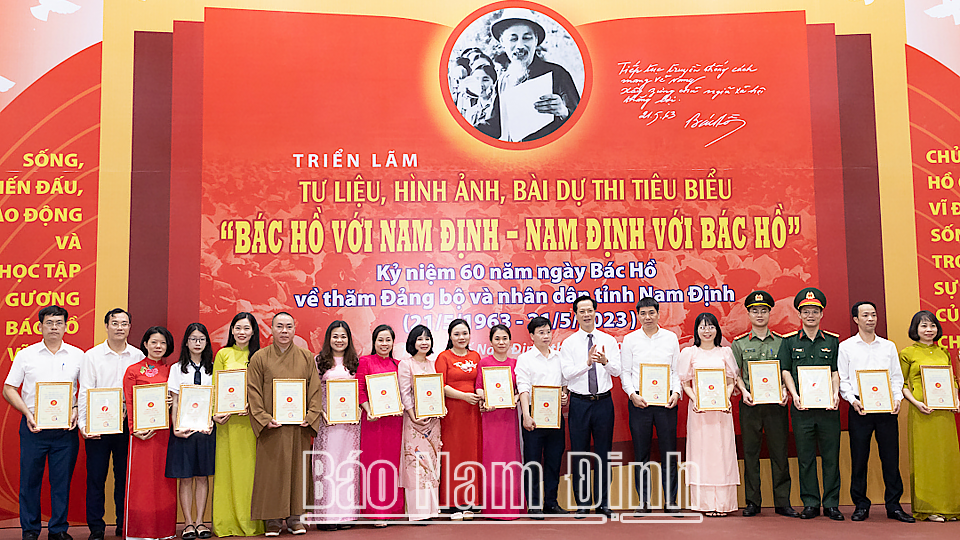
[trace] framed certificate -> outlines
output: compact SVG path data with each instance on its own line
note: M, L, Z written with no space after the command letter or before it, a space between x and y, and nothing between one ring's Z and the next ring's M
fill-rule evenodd
M87 413L85 429L85 433L89 435L119 434L123 432L123 416L122 412L123 402L123 388L94 388L86 390L86 409Z
M36 382L35 394L34 421L39 429L69 429L70 425L73 406L73 384L69 382Z
M671 391L669 387L670 383L670 368L669 364L648 364L640 363L640 395L648 405L664 406L668 405Z
M810 409L820 408L825 409L832 407L833 401L832 373L829 366L798 366L798 372L800 401L803 408Z
M414 413L417 418L441 417L445 415L446 411L444 399L444 389L443 374L431 374L415 375L413 381L415 404Z
M515 408L514 390L511 370L509 366L489 366L481 368L485 403L487 408Z
M752 361L748 362L749 377L750 383L750 391L754 404L779 404L782 398L781 375L781 369L778 361L774 360L770 361Z
M396 372L390 372L373 375L365 375L370 409L374 417L403 415L403 408L400 399L400 394L397 376Z
M211 428L212 422L214 391L214 386L188 385L180 385L176 425L176 429L183 430L203 431Z
M216 373L214 382L216 390L216 405L215 414L222 414L243 413L246 409L246 374L245 370L224 370Z
M870 413L884 412L893 413L893 400L889 374L888 370L857 370L856 375L859 391L860 402L865 412Z
M561 387L551 386L533 386L531 394L531 416L537 428L559 429L561 421Z
M358 381L353 379L326 380L326 392L325 415L327 424L354 424L359 423L360 418L359 414Z
M697 396L697 408L702 411L725 411L730 408L726 390L726 376L724 368L716 369L699 369L695 370L695 385Z
M139 385L133 387L133 431L144 431L162 429L167 429L169 425L166 402L167 392L167 383L158 383L157 384Z
M273 379L273 386L273 416L274 420L281 424L299 425L305 421L306 408L305 402L306 384L306 379Z
M924 393L924 403L932 409L955 409L958 405L956 401L956 394L954 390L954 377L952 366L947 365L943 366L932 366L920 365L922 382Z

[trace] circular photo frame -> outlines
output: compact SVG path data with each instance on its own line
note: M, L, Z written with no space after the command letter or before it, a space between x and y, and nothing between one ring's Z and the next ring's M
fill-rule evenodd
M489 5L476 11L463 20L452 33L444 48L440 68L440 80L448 110L461 127L480 141L502 149L527 149L540 147L555 140L571 129L582 114L592 83L591 65L582 39L570 23L548 8L529 2L506 1Z

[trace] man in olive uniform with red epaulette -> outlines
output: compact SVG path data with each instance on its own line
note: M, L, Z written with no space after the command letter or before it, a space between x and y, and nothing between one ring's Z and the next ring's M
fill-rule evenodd
M791 413L799 468L800 493L804 508L801 513L801 519L810 519L819 515L821 505L825 516L841 522L845 516L838 510L840 486L839 455L840 448L839 377L837 369L839 335L819 329L827 297L818 289L809 287L800 291L793 302L798 311L802 326L800 330L784 335L778 357L784 382L793 400L793 405ZM806 409L801 406L801 399L798 388L798 368L802 366L829 366L831 373L830 406L826 408ZM821 500L817 471L817 454L818 446L821 458L823 481L823 496Z
M746 503L743 516L750 517L761 513L760 450L765 435L771 466L775 513L789 517L801 517L790 505L791 480L789 467L787 438L789 433L789 419L787 406L789 395L784 387L781 392L780 403L754 404L750 374L750 362L761 361L777 361L782 339L779 335L769 330L770 313L775 303L773 297L766 291L759 290L750 293L744 301L751 324L751 330L733 339L731 349L739 368L740 376L736 381L743 397L739 407L739 416L744 454L744 487Z

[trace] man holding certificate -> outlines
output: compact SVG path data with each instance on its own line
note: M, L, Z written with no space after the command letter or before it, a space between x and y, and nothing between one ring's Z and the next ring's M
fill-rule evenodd
M306 530L300 520L305 500L313 501L312 482L304 482L303 452L311 450L311 438L317 434L323 407L321 396L321 384L312 353L294 345L295 321L289 313L281 312L273 317L271 327L273 343L252 355L247 371L247 394L252 427L257 437L256 460L251 508L251 519L265 519L266 536L278 536L284 527L293 534L305 534ZM275 404L278 400L282 403L302 403L303 420L296 424L284 424L285 419L275 416ZM283 380L281 385L274 385L274 379ZM309 493L301 493L305 484ZM274 395L279 392L290 395ZM298 380L304 384L294 384Z
M760 290L751 292L744 300L751 325L750 331L732 340L731 350L738 366L740 375L737 380L742 396L739 408L739 417L744 455L744 486L746 506L742 513L746 518L760 513L762 505L760 473L760 450L765 434L771 467L775 513L789 517L801 517L790 505L791 479L789 470L787 437L789 432L789 416L786 408L788 395L781 385L780 369L777 357L782 339L768 328L770 313L775 303L771 293Z
M80 366L78 402L80 434L84 439L87 478L86 495L86 517L90 535L89 540L102 540L105 533L105 486L112 454L114 485L113 494L116 511L116 532L119 537L123 529L126 472L129 444L129 431L125 413L121 415L122 433L96 435L85 432L87 421L87 395L89 391L101 388L122 388L124 375L128 367L141 361L145 357L141 350L127 342L131 321L129 313L120 308L113 308L103 316L107 339L86 352Z
M659 327L659 304L653 297L646 297L639 300L636 306L637 317L642 327L624 337L621 349L621 384L630 401L628 405L629 423L634 452L634 460L643 466L634 468L635 487L640 497L640 506L637 512L641 514L650 512L651 488L648 464L655 426L661 462L661 478L664 494L664 512L678 512L677 499L678 488L677 466L680 456L677 450L677 404L681 395L681 385L677 363L680 355L679 341L676 333ZM642 392L643 375L647 375L647 388L653 387L649 381L651 371L666 372L665 380L657 379L658 386L669 386L665 390L669 397L666 404L653 404L662 396Z
M612 449L614 418L614 406L611 398L612 378L620 375L621 371L619 346L615 338L595 328L597 302L587 294L576 299L571 305L580 328L563 341L560 349L562 374L570 392L569 426L572 452L590 453L592 439L598 460L590 458L580 458L574 462L573 481L578 507L577 514L588 514L595 505L598 513L612 517L608 503L609 479L606 474L609 453ZM593 464L593 498L590 489L590 473L582 474L585 468L588 472Z
M564 422L559 408L567 404L566 391L561 389L559 407L551 400L538 400L535 404L532 398L538 390L546 396L564 385L561 367L560 353L552 348L552 328L549 319L537 316L528 323L527 328L535 347L519 355L515 369L522 414L523 459L525 463L538 463L542 465L543 492L539 491L541 467L524 467L524 486L529 514L535 519L542 519L542 513L566 514L557 501L561 461L565 445ZM559 429L546 427L538 427L535 416L543 418L548 415L553 419L550 423L559 425ZM537 414L531 413L531 404L539 408Z
M41 488L44 470L48 460L51 504L51 516L48 523L49 539L54 540L69 540L67 518L71 480L78 455L79 443L76 432L77 412L74 399L83 351L62 341L69 313L64 308L54 305L40 309L39 318L43 341L20 350L15 356L3 388L3 396L23 417L20 424L20 479L19 506L20 522L23 540L36 540L41 533Z
M859 332L841 343L839 347L838 367L841 396L851 404L848 413L848 429L851 453L851 496L856 508L851 518L854 522L868 519L871 502L866 493L871 437L875 432L885 487L884 498L888 518L910 523L916 519L904 511L899 502L904 490L899 468L899 444L898 415L903 395L904 378L900 368L898 353L894 344L876 334L878 316L875 304L865 301L854 304L851 313ZM868 408L885 412L867 412Z
M804 507L800 518L809 519L818 516L822 505L826 516L838 521L845 519L838 508L840 485L839 460L840 433L839 402L839 376L837 372L838 335L820 330L820 324L827 297L818 289L809 286L796 295L794 302L802 324L801 329L785 335L778 355L783 379L793 401L792 418L799 470L800 492ZM804 384L803 377L798 376L800 369L816 366L829 368L830 375L823 380L810 378L816 382ZM823 475L823 496L821 500L817 469L817 450L819 446ZM828 405L824 408L805 408L804 403L813 403L819 399Z

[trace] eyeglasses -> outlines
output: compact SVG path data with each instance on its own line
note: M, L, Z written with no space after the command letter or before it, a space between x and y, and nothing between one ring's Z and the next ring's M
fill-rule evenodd
M63 321L46 321L45 323L44 321L44 326L48 328L59 328L65 326L66 323Z
M190 337L192 338L188 338L188 341L192 343L204 343L206 342L206 338L202 337Z
M112 322L109 324L110 328L117 329L124 329L129 328L130 324L127 322Z

